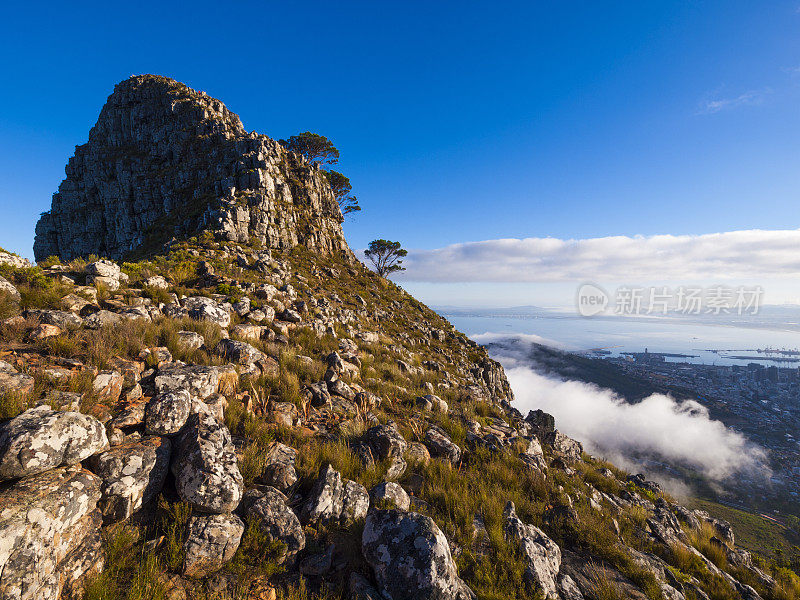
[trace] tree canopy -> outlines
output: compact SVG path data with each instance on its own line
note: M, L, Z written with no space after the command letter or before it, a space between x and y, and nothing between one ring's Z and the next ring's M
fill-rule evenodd
M383 239L380 239L371 241L364 255L372 262L378 275L384 277L394 272L404 270L401 258L407 256L408 252L402 248L400 242L391 241Z
M310 162L319 166L325 165L336 164L340 155L338 150L329 139L321 135L307 131L290 137L288 140L280 140L279 143L289 150L302 155Z
M362 210L356 197L351 194L352 188L349 178L341 173L332 170L326 172L326 176L343 215Z

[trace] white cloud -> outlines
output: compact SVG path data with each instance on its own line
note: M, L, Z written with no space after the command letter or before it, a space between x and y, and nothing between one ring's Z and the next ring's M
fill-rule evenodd
M698 111L698 114L711 114L730 109L746 106L752 106L761 104L773 92L769 87L761 90L749 90L735 97L725 98L718 98L705 100Z
M690 467L712 479L722 481L739 474L766 479L771 475L765 452L745 439L741 434L727 429L723 423L710 418L707 409L698 403L690 400L679 402L669 396L654 394L635 404L629 404L609 390L577 381L560 381L540 374L527 367L519 366L506 370L516 398L515 405L523 414L538 408L554 415L557 427L568 435L582 442L588 451L634 468L641 468L638 457L642 455Z
M407 270L394 275L395 279L424 282L556 282L591 280L596 281L670 281L787 278L800 276L800 230L743 230L700 235L617 236L585 239L532 238L520 239L501 239L456 244L433 250L411 250L404 263Z

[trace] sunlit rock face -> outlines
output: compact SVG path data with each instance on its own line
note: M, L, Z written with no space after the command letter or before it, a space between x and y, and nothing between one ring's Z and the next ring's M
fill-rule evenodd
M266 248L284 250L301 245L323 254L349 252L341 229L342 215L323 172L267 136L246 132L238 116L227 109L222 102L173 80L160 76L140 75L119 83L105 104L86 144L78 146L66 167L66 177L53 197L51 210L42 215L37 225L34 250L37 261L53 255L66 259L93 254L119 259L136 252L161 250L168 240L209 230L218 238L241 242L258 242Z

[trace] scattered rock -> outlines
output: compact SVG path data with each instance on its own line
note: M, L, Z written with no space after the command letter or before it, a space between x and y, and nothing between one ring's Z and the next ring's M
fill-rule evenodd
M397 508L404 511L408 510L410 506L410 499L407 493L399 484L392 482L384 482L375 486L370 492L370 498L373 506L381 508Z
M279 490L265 485L261 490L249 490L245 496L239 509L250 521L257 523L266 537L266 542L278 541L285 545L286 552L280 561L292 563L297 555L305 546L306 540L302 525L296 515L287 505L287 499Z
M180 347L187 350L192 350L201 348L205 342L204 338L198 333L190 331L177 331L177 342Z
M190 416L184 428L174 443L174 456L171 467L176 480L176 488L180 497L201 512L216 513L230 512L237 506L242 496L243 480L238 467L234 446L228 429L209 414L198 413Z
M99 531L101 516L95 505L100 497L100 479L76 465L33 475L0 490L0 563L2 570L0 581L0 598L19 600L57 600L59 587L73 588L88 573L102 569L103 559Z
M106 521L114 522L126 519L155 497L161 490L168 472L171 449L170 441L166 438L151 436L141 440L121 444L108 451L94 457L91 462L91 468L102 480L102 495L99 506Z
M189 519L187 537L184 547L185 556L183 566L183 575L192 578L200 578L218 570L232 558L239 546L244 529L244 523L237 516L230 514L216 514L212 515L194 515Z
M362 550L364 557L373 570L380 589L386 597L395 600L466 600L476 597L471 589L459 578L447 539L432 519L417 513L408 513L397 510L375 510L367 516L362 536Z
M461 458L461 448L452 441L445 431L433 424L426 432L423 440L431 455L444 458L455 464L459 462Z
M158 435L170 435L178 433L182 428L189 417L192 404L192 398L188 391L184 390L160 392L147 403L145 415L145 430L147 434Z
M518 542L520 550L527 561L526 574L530 581L539 587L547 598L559 600L559 591L557 578L561 563L561 551L557 544L550 539L542 530L532 525L526 525L516 515L514 503L509 502L504 511L504 534L508 540Z
M28 410L11 420L0 424L0 481L19 478L37 474L62 465L72 465L108 448L108 442L105 429L101 423L93 417L75 412L60 412L51 410L49 406L43 405Z
M351 523L365 516L369 507L369 496L365 488L356 482L342 479L341 474L327 464L321 471L310 494L303 507L302 516L303 523L338 523L344 525Z

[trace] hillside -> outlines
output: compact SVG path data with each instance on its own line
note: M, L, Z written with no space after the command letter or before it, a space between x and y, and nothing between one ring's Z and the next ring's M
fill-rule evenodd
M357 598L362 600L559 598L565 600L799 598L800 579L738 547L730 524L705 512L680 506L654 484L583 453L580 443L560 433L547 413L519 414L502 367L440 316L357 261L348 247L320 172L264 136L242 133L240 122L222 103L165 78L144 76L119 84L85 146L78 148L51 209L37 228L37 267L0 251L0 599L184 599ZM149 152L172 147L163 190L176 189L173 167L202 183L220 156L251 155L250 141L274 150L275 169L244 190L254 198L236 206L239 237L218 221L177 217L224 204L230 190L215 188L206 205L184 197L172 208L151 196L159 174ZM185 138L209 136L224 147L218 154L192 155ZM124 192L110 184L113 176L137 182ZM290 189L284 203L270 203L271 190ZM96 148L122 139L116 153L96 154ZM235 161L220 163L220 175L230 176ZM100 207L104 216L98 222L83 217Z

